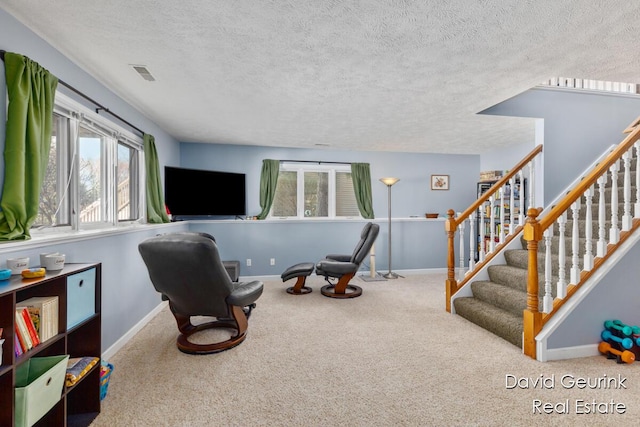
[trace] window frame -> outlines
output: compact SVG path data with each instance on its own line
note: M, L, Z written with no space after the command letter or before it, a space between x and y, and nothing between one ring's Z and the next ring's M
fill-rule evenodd
M336 184L336 173L351 173L351 168L350 164L329 163L320 163L294 162L281 162L279 172L296 172L297 185L296 190L297 203L296 204L296 216L279 216L273 215L274 203L272 205L267 218L281 220L300 220L311 221L355 219L363 219L358 209L358 215L346 216L336 216L336 210L337 202L336 197L337 193ZM327 203L328 215L308 217L304 215L304 174L309 172L328 173L328 198ZM355 193L353 196L355 201Z
M58 191L62 190L62 200L59 210L67 219L65 224L53 226L42 226L31 229L32 235L45 235L62 232L70 232L84 230L103 229L129 225L136 223L146 223L146 200L144 196L145 177L143 168L144 162L143 139L120 125L64 94L56 91L54 105L54 114L65 118L67 139L62 145L60 138L56 138L57 161L65 164L57 166ZM106 202L101 205L101 220L93 222L80 222L79 191L78 193L80 164L79 135L80 126L104 137L105 142L101 148L100 157L101 166L100 179L105 188L101 190L101 196ZM137 214L128 219L118 220L117 187L118 148L120 144L134 150L133 160L130 165L130 179L134 179L138 182L133 184L135 191L131 191L130 203L136 202Z

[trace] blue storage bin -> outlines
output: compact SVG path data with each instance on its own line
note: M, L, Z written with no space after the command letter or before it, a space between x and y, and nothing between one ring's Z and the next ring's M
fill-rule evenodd
M67 329L69 329L95 314L95 309L96 269L88 269L90 270L67 276Z

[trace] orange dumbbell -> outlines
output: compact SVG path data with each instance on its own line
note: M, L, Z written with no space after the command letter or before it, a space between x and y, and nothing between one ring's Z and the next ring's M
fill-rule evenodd
M599 345L598 349L602 354L606 354L609 358L614 358L614 357L618 359L618 363L622 363L622 362L630 364L635 361L635 355L633 352L626 350L622 351L615 349L607 342L602 341Z

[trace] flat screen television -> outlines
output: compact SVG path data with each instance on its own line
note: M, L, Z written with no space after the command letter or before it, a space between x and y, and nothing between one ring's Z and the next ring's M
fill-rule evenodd
M241 216L246 215L245 174L215 171L192 169L165 166L165 202L173 217L180 216Z

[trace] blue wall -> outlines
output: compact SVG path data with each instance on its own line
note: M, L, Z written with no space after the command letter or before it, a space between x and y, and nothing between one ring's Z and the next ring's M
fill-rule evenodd
M146 226L138 230L115 234L108 233L85 236L80 240L56 242L0 243L0 266L4 269L5 259L20 256L30 256L32 267L39 264L38 253L58 251L66 254L68 262L103 262L102 274L103 322L102 346L105 351L159 304L160 298L151 285L145 268L137 252L137 244L146 238L168 230L187 229L186 224L173 224L165 226ZM179 165L179 143L156 125L97 81L0 8L0 49L25 55L42 65L58 77L107 107L139 128L154 135L161 165ZM6 108L0 108L0 150L4 151ZM6 100L4 66L0 66L0 100ZM0 189L4 173L4 162L0 161Z
M180 151L182 167L245 173L247 181L247 206L249 215L257 215L261 210L259 204L259 191L260 175L263 159L328 161L343 162L370 162L372 180L373 206L376 218L388 218L388 194L386 186L377 180L382 177L393 176L400 178L399 182L392 187L392 217L424 216L425 212L438 212L444 215L447 209L464 210L475 198L475 189L479 174L479 155L457 155L381 152L364 152L247 146L236 146L217 144L182 143ZM430 190L430 174L443 174L450 175L450 191Z
M378 270L388 269L388 188L377 179L386 176L400 177L400 181L392 187L392 266L394 270L441 268L446 266L446 242L443 220L425 220L424 212L438 212L443 218L449 208L461 212L474 200L479 170L479 156L381 152L358 152L189 143L181 143L181 163L183 167L246 173L248 215L255 215L260 212L259 189L262 160L266 158L282 160L314 160L348 162L369 162L371 167L373 204L376 221L381 224L381 232L376 244ZM317 261L329 253L351 253L365 221L281 220L275 219L264 221L212 221L196 222L190 225L191 230L206 231L216 236L220 244L233 258L241 261L241 275L279 275L285 267L303 261ZM430 174L446 174L450 176L450 191L430 190ZM276 266L269 265L269 259L276 257ZM252 259L252 267L246 266L246 258ZM206 197L206 189L201 189L202 194Z
M640 115L640 96L624 96L563 90L541 89L531 89L484 111L483 114L539 118L544 119L544 201L551 201L562 191L602 153L609 146L620 143L624 138L622 131Z

